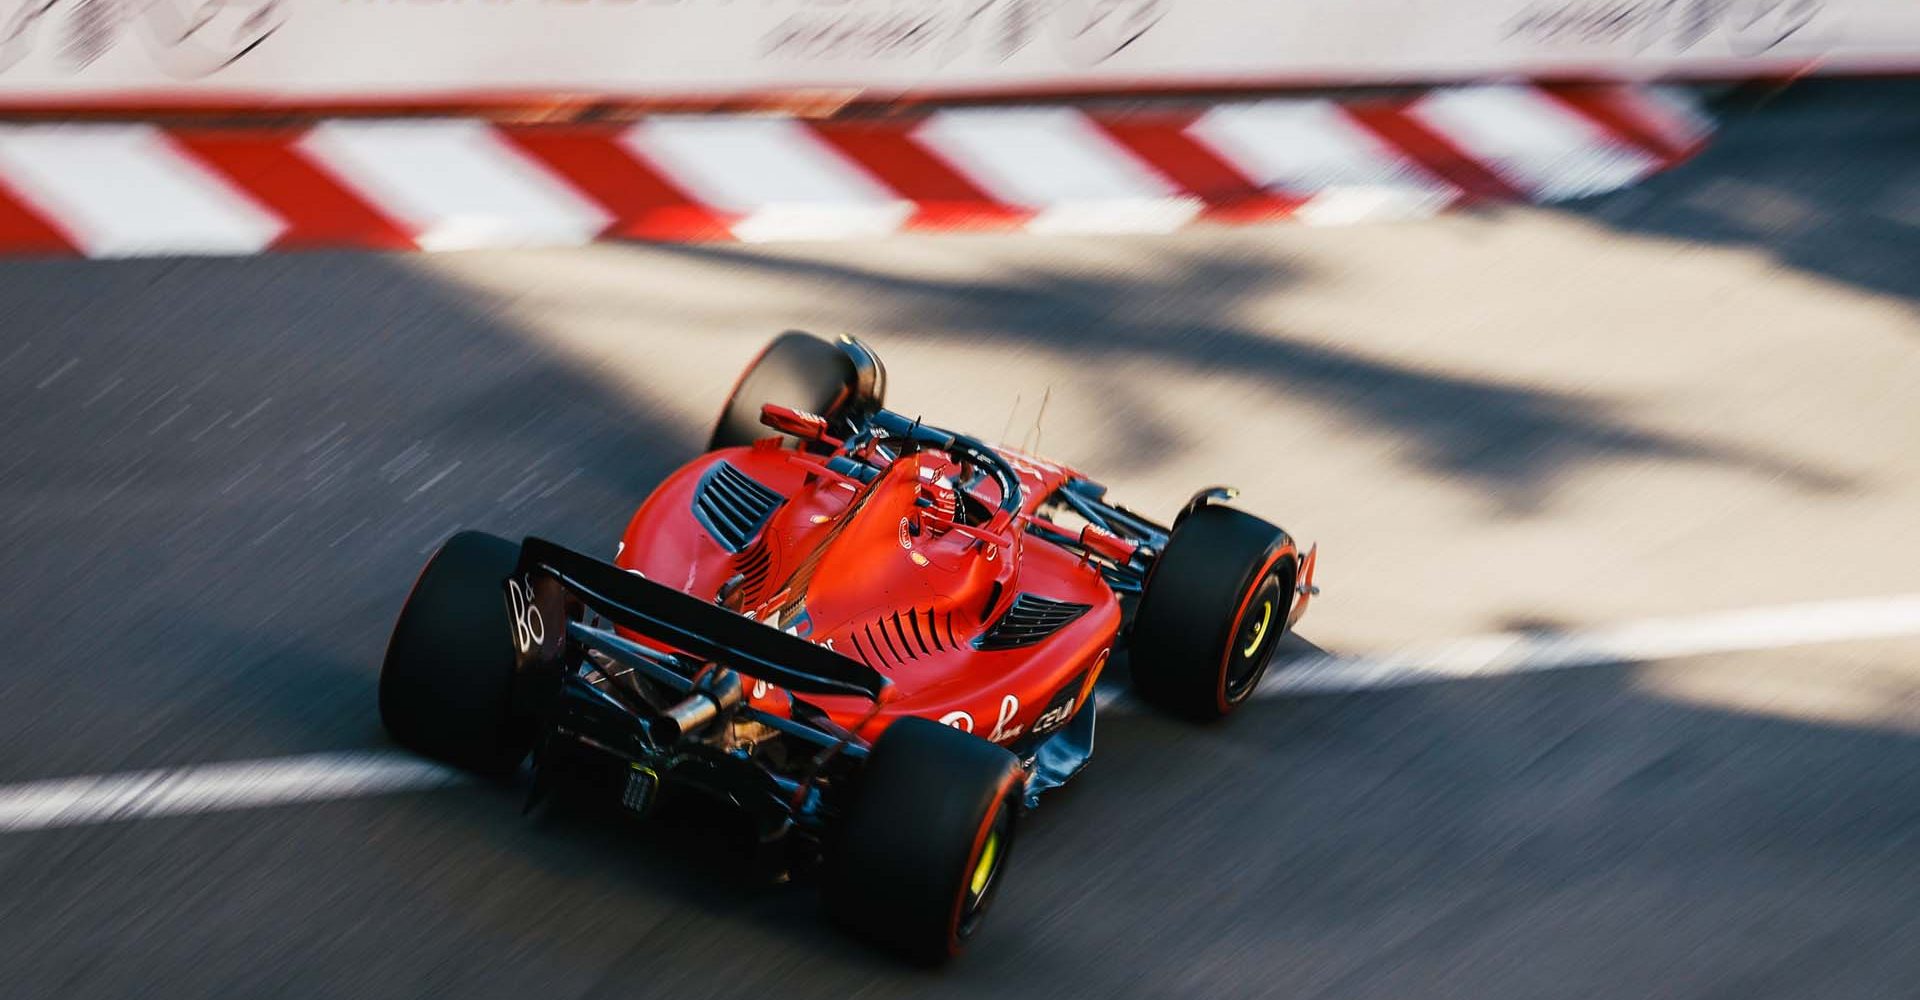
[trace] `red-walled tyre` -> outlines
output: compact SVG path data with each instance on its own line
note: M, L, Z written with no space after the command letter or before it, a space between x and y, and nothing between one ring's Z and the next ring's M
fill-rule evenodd
M515 704L515 671L511 618L503 585L519 562L519 544L480 532L461 532L449 538L430 560L408 595L389 642L379 682L379 706L383 724L395 741L425 755L477 772L497 774L513 771L529 752L534 734L532 719Z
M1284 630L1293 594L1295 562L1287 536L1281 529L1245 512L1224 505L1199 506L1178 525L1152 572L1132 626L1129 655L1134 687L1144 700L1173 714L1196 720L1216 719L1229 714L1251 694L1265 673Z
M977 931L1001 883L1014 838L1024 773L1011 753L978 737L924 719L906 717L890 725L874 746L823 872L822 891L830 915L855 933L916 962L935 964L960 954Z
M741 375L710 438L709 450L746 445L778 433L760 422L762 407L767 404L782 405L835 420L838 409L848 402L855 391L858 376L852 358L833 343L807 333L789 330L775 338Z

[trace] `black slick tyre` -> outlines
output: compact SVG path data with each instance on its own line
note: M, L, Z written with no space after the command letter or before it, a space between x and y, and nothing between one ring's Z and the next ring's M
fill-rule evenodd
M1227 716L1252 693L1266 671L1284 629L1293 596L1295 561L1291 542L1282 530L1244 511L1220 505L1199 506L1178 525L1152 572L1132 626L1129 657L1135 689L1144 700L1174 715L1202 721Z
M919 963L936 964L960 954L981 923L1000 885L1013 843L1023 774L1013 754L976 736L924 719L908 717L894 722L875 743L822 875L822 893L830 915L856 934Z
M480 532L460 532L446 541L423 569L403 607L387 647L379 684L379 707L383 724L395 741L425 755L477 772L497 775L514 770L532 747L533 721L515 703L515 671L511 617L503 586L519 560L518 544Z
M857 377L853 360L835 344L807 333L789 330L775 338L742 374L724 408L709 442L709 450L747 445L778 433L760 422L762 406L776 404L823 416L834 422L838 410L854 395Z

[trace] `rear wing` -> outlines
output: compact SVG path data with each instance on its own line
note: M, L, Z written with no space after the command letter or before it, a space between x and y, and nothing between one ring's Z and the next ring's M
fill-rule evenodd
M597 559L539 538L525 538L516 577L528 580L544 575L608 621L700 660L721 663L751 677L784 687L796 693L819 695L856 695L878 701L890 682L871 667L829 649Z

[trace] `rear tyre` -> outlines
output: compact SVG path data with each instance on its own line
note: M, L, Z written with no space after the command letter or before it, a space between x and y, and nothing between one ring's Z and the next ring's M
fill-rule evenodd
M516 705L512 623L503 584L516 568L520 549L514 542L480 532L462 532L448 539L425 566L404 605L389 642L379 682L379 704L382 723L396 741L423 754L469 770L498 775L514 770L532 747L532 719Z
M722 412L709 442L709 450L747 445L778 433L760 422L761 408L768 403L785 406L826 417L834 425L839 409L852 398L857 382L856 366L849 355L831 342L803 332L789 331L777 336L742 374Z
M872 749L835 849L828 854L821 886L830 915L855 933L919 963L934 964L959 955L976 932L1000 884L1014 838L1022 772L1013 754L976 736L924 719L903 718L890 725Z
M1129 656L1135 689L1146 701L1173 714L1196 720L1212 720L1228 715L1251 694L1266 671L1284 629L1292 597L1295 558L1288 538L1282 530L1243 511L1219 505L1198 506L1179 524L1153 570L1133 624Z

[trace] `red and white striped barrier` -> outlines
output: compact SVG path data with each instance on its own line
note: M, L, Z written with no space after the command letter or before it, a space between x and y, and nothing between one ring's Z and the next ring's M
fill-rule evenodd
M1707 125L1685 97L1670 92L1624 87L1550 88L1516 87L1444 89L1392 101L1351 102L1294 98L1167 110L1103 111L1065 107L946 109L909 117L815 121L759 116L660 116L633 123L503 127L473 120L336 120L288 129L167 128L148 124L0 126L0 251L120 256L249 253L329 246L420 250L578 244L604 238L672 241L830 238L929 229L1022 229L1058 232L1167 231L1197 220L1246 221L1285 217L1322 224L1422 214L1474 199L1549 202L1619 189L1687 156L1704 140Z

